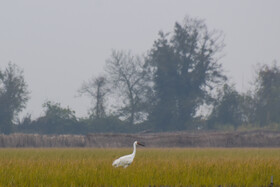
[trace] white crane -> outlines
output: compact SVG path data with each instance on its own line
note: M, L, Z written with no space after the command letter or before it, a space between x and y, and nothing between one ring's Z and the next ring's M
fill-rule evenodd
M139 145L144 146L144 145L137 141L136 140L133 144L133 153L128 155L123 156L115 160L112 164L112 166L116 167L123 166L123 168L126 168L127 167L132 163L136 153L136 145Z

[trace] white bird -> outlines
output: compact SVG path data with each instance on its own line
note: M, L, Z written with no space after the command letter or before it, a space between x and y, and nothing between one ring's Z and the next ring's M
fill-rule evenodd
M116 167L123 166L123 168L126 168L127 167L132 163L136 153L136 145L139 145L144 146L144 145L137 141L136 140L133 144L133 153L128 155L123 156L115 160L112 164L112 166Z

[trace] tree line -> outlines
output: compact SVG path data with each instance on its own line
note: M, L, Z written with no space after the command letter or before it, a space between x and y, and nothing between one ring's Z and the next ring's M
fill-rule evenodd
M273 125L278 127L280 120L280 69L276 62L272 65L262 65L256 71L256 78L252 89L245 93L239 93L227 77L220 61L223 54L223 49L225 45L223 41L223 33L215 30L209 30L203 20L186 17L182 23L176 22L172 32L165 33L160 31L157 39L145 55L135 55L131 51L113 50L105 65L103 74L94 77L82 83L78 92L82 96L87 96L92 102L88 117L77 118L74 111L68 107L62 107L60 103L53 101L47 101L42 105L45 111L44 115L34 120L28 115L21 120L17 120L18 114L24 109L29 98L29 92L21 69L14 64L9 63L5 70L0 70L0 132L5 133L17 132L51 134L85 134L91 132L135 132L146 131L160 132L165 131L225 129L236 129L240 127L267 127Z

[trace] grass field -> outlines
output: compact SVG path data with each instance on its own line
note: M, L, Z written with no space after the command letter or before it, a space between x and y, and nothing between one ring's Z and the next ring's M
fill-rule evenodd
M236 149L225 149L221 148L203 149L196 148L192 149L160 149L142 148L138 149L135 159L131 166L125 169L112 167L112 161L120 156L131 153L133 149L92 149L88 148L82 149L0 149L0 186L151 186L220 186L269 186L271 176L274 176L274 186L280 185L280 149Z

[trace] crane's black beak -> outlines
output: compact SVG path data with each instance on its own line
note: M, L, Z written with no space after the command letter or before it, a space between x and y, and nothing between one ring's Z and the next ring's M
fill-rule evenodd
M145 146L144 144L137 142L138 145Z

